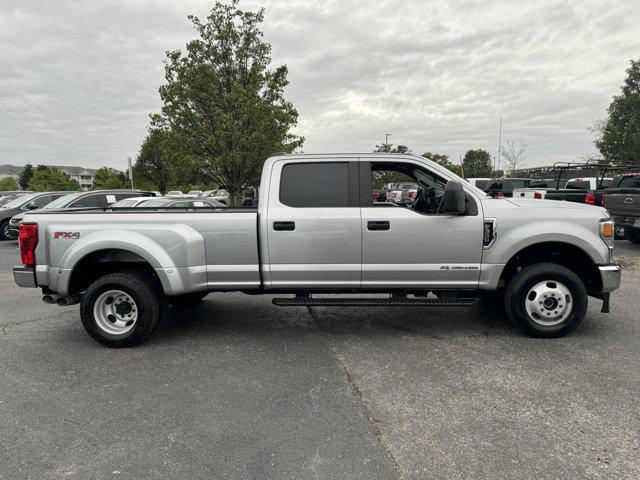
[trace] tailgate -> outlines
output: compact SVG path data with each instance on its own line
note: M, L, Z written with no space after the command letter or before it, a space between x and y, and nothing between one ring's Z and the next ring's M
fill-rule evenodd
M611 214L623 216L640 216L640 194L636 193L631 193L627 194L623 193L610 194L605 192L604 201L604 206Z

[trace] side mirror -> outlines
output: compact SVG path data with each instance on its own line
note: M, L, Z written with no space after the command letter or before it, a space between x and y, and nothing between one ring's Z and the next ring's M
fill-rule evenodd
M463 215L466 211L466 196L462 185L460 182L453 180L449 180L445 186L443 198L443 209L444 213L458 215Z
M26 206L28 210L33 210L38 209L38 206L34 204L30 204Z

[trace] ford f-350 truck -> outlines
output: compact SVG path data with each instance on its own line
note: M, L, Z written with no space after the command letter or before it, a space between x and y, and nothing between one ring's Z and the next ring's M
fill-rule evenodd
M559 209L554 202L491 197L449 171L422 157L388 154L351 154L319 155L277 155L266 160L262 173L259 209L241 208L200 209L196 211L137 208L67 211L36 211L25 215L19 238L23 265L14 268L14 280L23 287L41 287L46 302L67 305L80 302L80 317L88 334L109 347L133 346L148 338L171 305L191 304L211 292L240 291L249 294L272 294L275 305L290 306L323 305L457 307L473 305L477 299L493 299L526 334L539 337L556 337L569 333L581 323L586 314L588 295L602 300L602 312L608 312L610 292L619 287L621 270L613 261L613 223L605 209L576 204ZM404 175L419 186L410 208L373 201L373 184L387 172ZM386 293L385 297L366 295L354 298L353 294Z

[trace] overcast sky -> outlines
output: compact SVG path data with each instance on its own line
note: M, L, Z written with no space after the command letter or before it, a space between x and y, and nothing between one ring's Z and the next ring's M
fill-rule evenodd
M430 151L449 154L455 161L469 148L486 148L493 156L497 151L499 117L504 116L503 139L524 140L528 145L529 166L573 159L595 151L590 125L604 117L611 97L618 92L631 58L640 58L640 17L637 0L521 1L462 0L432 1L273 1L242 1L244 9L266 8L263 32L273 48L273 65L287 64L291 83L286 92L300 114L297 132L306 137L304 152L341 151L369 151L391 133L390 141L408 145L416 152ZM88 0L64 1L0 0L0 164L44 163L124 168L127 156L135 158L149 123L148 115L160 108L158 89L163 80L164 51L181 47L196 34L185 16L190 13L205 17L213 2L196 0Z

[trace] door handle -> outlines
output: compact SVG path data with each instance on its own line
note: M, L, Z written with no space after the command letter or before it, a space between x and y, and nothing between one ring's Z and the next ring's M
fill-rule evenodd
M388 221L368 221L367 225L367 229L370 231L383 231L390 230L390 222Z
M294 231L295 229L295 222L289 221L277 221L273 222L273 229L276 231Z

